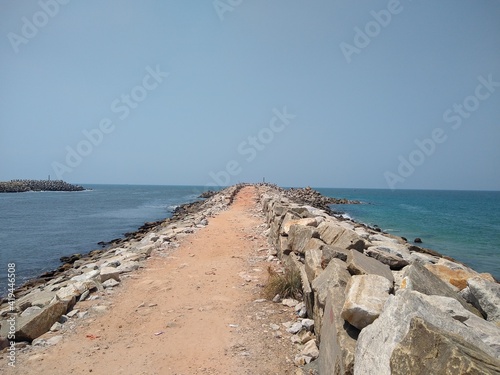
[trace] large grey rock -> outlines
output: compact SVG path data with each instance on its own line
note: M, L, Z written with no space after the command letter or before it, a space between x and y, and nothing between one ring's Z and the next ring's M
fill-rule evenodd
M131 272L137 270L140 266L139 262L135 261L125 261L118 266L117 269L119 272L120 273L126 273Z
M380 375L391 374L390 362L393 352L398 345L406 336L410 329L410 323L412 319L417 317L438 328L445 332L461 336L465 341L483 351L488 355L493 357L497 354L494 349L484 344L480 336L475 331L470 329L458 320L454 319L450 314L445 313L431 303L426 295L415 291L407 290L399 290L395 296L390 296L381 315L373 323L362 330L359 336L356 349L356 358L354 369L357 375L370 374L376 374Z
M477 302L477 306L486 318L489 321L494 322L500 325L500 284L493 282L491 282L479 277L475 277L468 280L467 283L470 293L473 297L473 301Z
M312 249L305 252L305 270L308 278L311 283L319 274L323 272L322 266L322 251L318 249Z
M351 276L347 270L347 264L337 259L333 259L324 270L311 284L314 295L314 301L313 318L315 321L315 332L318 337L321 333L321 323L328 294L330 291L335 300L336 306L338 309L338 318L341 319L340 314L345 297L345 289L351 277Z
M49 304L55 296L55 292L49 291L42 291L36 288L35 290L24 296L20 298L16 301L17 306L22 310L30 306L34 306L43 307Z
M375 275L356 275L351 277L346 290L345 302L343 306L341 315L343 319L347 321L352 325L361 330L374 321L380 315L392 289L392 283L383 276Z
M289 232L289 240L291 249L295 252L300 254L304 254L305 248L307 244L312 237L317 238L319 235L314 227L299 225L292 225Z
M459 295L445 282L443 281L419 263L414 263L407 267L406 267L403 276L403 281L401 285L401 289L407 289L414 290L427 295L438 295L456 299L462 306L471 312L479 316L481 316L480 312L475 308L469 304Z
M320 237L325 243L329 245L333 245L345 249L355 249L362 252L366 244L361 236L353 230L343 227L338 223L331 221L325 221L320 224L317 229Z
M54 323L58 321L61 316L66 313L68 306L68 302L58 300L45 307L35 314L23 317L19 317L17 321L16 337L16 341L31 341L40 336L48 331Z
M38 306L31 306L24 310L20 315L22 317L24 317L37 314L38 313L42 310L42 308Z
M120 281L120 271L118 268L110 267L102 267L100 271L100 282L103 283L109 279L113 279L118 282Z
M355 328L344 321L340 316L343 293L341 288L334 288L331 294L329 291L325 304L324 314L321 327L320 353L318 361L318 367L319 373L323 375L354 374L354 366L356 346L356 341L359 331Z
M459 335L448 332L433 325L418 317L414 317L411 321L408 333L404 338L395 348L390 359L390 369L392 375L422 374L457 374L496 375L500 374L500 361L465 340Z
M316 227L318 224L315 218L306 218L298 219L295 215L291 213L287 213L284 218L283 223L281 227L281 235L288 235L290 229L292 225L298 225ZM288 217L290 214L290 218Z
M355 250L350 250L350 256L348 262L348 269L350 273L354 275L371 274L382 276L389 280L392 284L394 282L394 278L389 266L386 265L375 259L369 257Z
M294 254L290 254L289 260L293 268L299 271L301 276L301 280L303 297L303 301L305 305L308 317L312 317L314 312L313 308L314 304L314 294L306 272L305 267L298 259Z
M323 264L326 265L334 258L340 259L341 260L345 262L347 261L349 253L349 250L343 249L339 247L335 246L327 245L326 244L321 247L323 260Z
M431 296L426 296L425 299L444 313L450 316L472 330L481 338L482 342L492 348L500 358L500 328L496 326L493 322L489 322L465 309L457 300L449 297L437 296L433 295Z
M99 280L100 275L100 271L98 270L92 270L90 271L77 276L72 277L71 279L72 281L81 282L85 282L91 280Z
M339 225L331 220L326 220L318 225L317 229L320 237L325 243L330 244L334 243L339 237L344 230L344 228Z
M371 246L363 252L368 256L373 258L389 266L393 270L399 270L409 264L410 254L408 250L407 260L402 255L402 254L395 249L391 247L385 246Z

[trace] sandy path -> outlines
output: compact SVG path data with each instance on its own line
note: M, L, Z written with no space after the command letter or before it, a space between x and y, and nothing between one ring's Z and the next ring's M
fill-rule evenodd
M293 319L290 309L270 302L256 303L267 276L264 249L267 245L258 227L264 220L256 213L256 191L254 187L247 187L241 190L230 209L211 219L208 226L183 239L179 248L166 253L154 253L144 269L125 279L114 295L99 300L83 302L81 306L108 306L105 313L91 313L89 317L77 323L72 331L65 334L62 342L52 347L36 349L26 354L18 353L18 363L13 374L155 374L290 374L295 371L291 361L294 350L286 333L269 329L269 323L278 323Z

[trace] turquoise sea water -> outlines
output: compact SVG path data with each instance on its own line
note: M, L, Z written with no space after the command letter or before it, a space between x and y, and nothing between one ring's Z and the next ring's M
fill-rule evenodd
M175 206L197 199L203 188L186 186L81 185L94 190L81 192L41 192L10 194L0 194L0 296L6 291L7 263L15 263L18 287L28 279L58 267L60 257L76 253L84 253L100 248L96 243L122 237L125 232L134 231L145 222L159 220L170 216ZM422 191L398 190L332 189L317 189L325 195L360 200L366 203L359 205L334 205L335 210L344 212L356 220L372 225L378 225L382 230L411 239L422 237L423 245L455 258L482 272L489 272L500 280L500 192Z
M498 281L500 277L500 192L474 191L387 190L367 189L318 189L323 195L359 200L365 203L360 205L333 205L332 209L344 212L353 219L373 226L377 225L383 230L396 235L405 237L411 242L418 236L424 241L421 246L430 248L463 262L480 272L490 272Z
M170 216L176 206L196 199L204 189L200 187L163 186L96 185L81 184L86 188L94 190L79 192L34 192L10 194L0 194L0 296L4 294L6 287L7 263L16 263L16 285L19 286L28 279L59 267L59 257L77 253L85 253L101 247L96 243L122 237L124 233L136 230L145 222L163 219Z

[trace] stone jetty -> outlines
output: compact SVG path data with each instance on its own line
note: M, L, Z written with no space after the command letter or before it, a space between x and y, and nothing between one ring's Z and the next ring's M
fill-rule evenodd
M283 299L278 295L271 300L260 299L255 302L284 305L296 312L294 321L285 322L287 336L275 335L295 343L297 355L291 358L297 369L296 374L445 374L500 374L500 286L490 274L480 273L457 261L433 251L410 244L402 238L383 233L359 223L331 215L326 199L310 188L288 190L267 184L256 184L258 199L256 209L265 221L257 230L270 244L264 257L271 267L282 272L296 271L300 276L302 287L302 300ZM27 287L17 290L15 309L11 309L6 299L0 309L0 347L8 345L5 338L11 328L9 321L16 320L15 337L19 345L50 345L55 344L39 337L49 330L56 331L69 320L85 318L82 302L96 298L106 290L119 288L122 280L144 265L144 261L154 252L161 253L177 247L179 240L208 225L210 219L229 208L243 185L236 185L211 195L207 200L180 206L172 218L156 223L148 223L138 231L102 250L96 250L86 255L66 258L67 264L58 271ZM270 328L279 332L280 326L271 323Z
M35 191L81 191L86 190L81 186L70 184L61 180L13 180L6 182L0 182L0 193L13 193Z
M318 358L311 362L313 358L305 353L295 359L300 364L312 363L306 366L322 375L333 374L451 374L500 374L500 286L490 274L481 274L461 263L437 253L408 243L402 238L379 232L353 221L330 216L325 210L305 205L290 198L274 187L261 188L261 203L267 217L269 241L284 264L300 272L307 314L314 322L315 339L319 348Z

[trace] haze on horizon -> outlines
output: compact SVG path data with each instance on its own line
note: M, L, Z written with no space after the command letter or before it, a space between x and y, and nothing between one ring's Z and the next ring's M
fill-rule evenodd
M0 0L0 180L61 178L69 182L88 184L228 185L241 182L269 181L283 186L424 189L500 190L500 1L443 0L438 2L402 0L359 2L278 0L143 1L120 0L96 1L45 0L16 2Z

